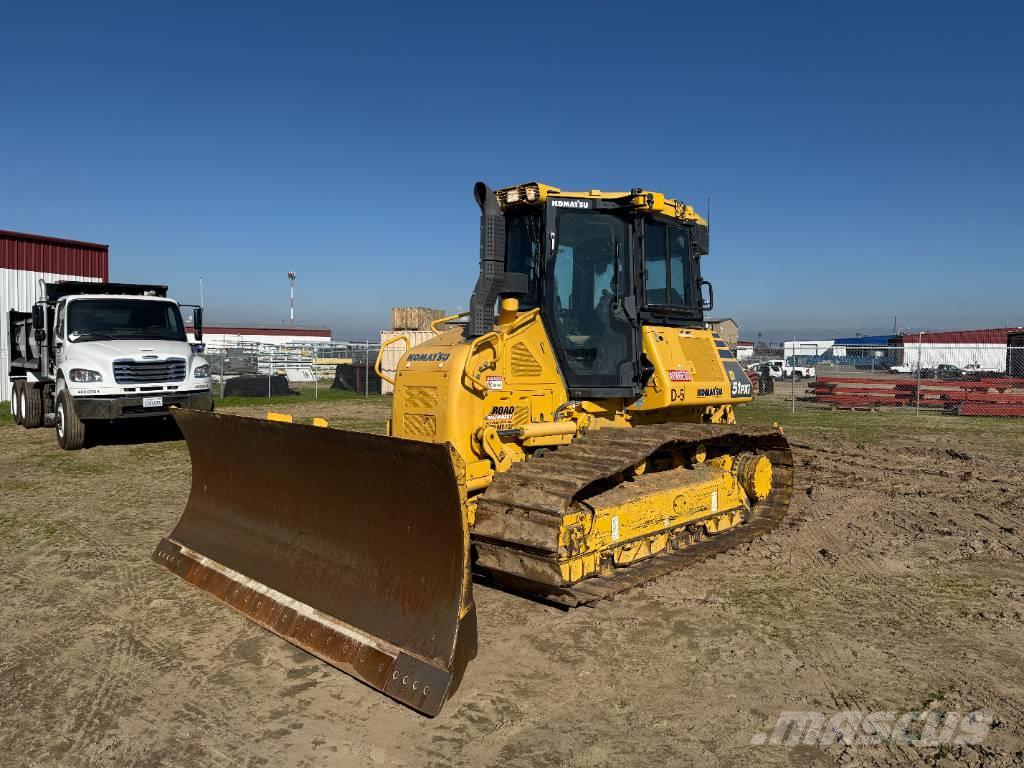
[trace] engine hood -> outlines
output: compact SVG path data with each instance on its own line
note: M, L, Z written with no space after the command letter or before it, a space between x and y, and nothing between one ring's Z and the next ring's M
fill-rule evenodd
M89 361L108 368L114 360L128 358L135 360L155 359L160 360L172 357L184 358L187 362L193 359L192 346L187 342L144 339L132 339L130 340L99 340L66 344L64 348L66 361L73 361L84 364Z

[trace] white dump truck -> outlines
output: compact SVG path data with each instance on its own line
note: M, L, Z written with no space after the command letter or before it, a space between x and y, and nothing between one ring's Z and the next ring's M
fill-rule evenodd
M167 286L64 281L52 283L40 282L40 296L29 312L9 311L12 392L11 411L16 422L27 428L54 426L60 447L69 451L83 447L90 422L168 416L170 406L210 411L213 407L209 362L201 355L202 309L193 306L195 345L188 340L179 303L167 297Z

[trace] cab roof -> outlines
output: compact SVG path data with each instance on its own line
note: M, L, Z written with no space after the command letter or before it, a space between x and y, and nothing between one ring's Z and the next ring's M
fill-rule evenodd
M707 226L706 220L698 214L693 207L675 199L667 198L664 194L641 188L636 188L626 192L593 189L586 191L570 191L537 182L528 182L523 184L497 189L496 195L502 208L507 209L522 205L542 205L552 198L596 199L619 204L625 208L661 214Z
M82 281L58 281L45 284L45 297L47 301L53 302L65 297L86 298L105 296L117 296L125 298L157 298L166 299L169 286L150 284L109 283Z

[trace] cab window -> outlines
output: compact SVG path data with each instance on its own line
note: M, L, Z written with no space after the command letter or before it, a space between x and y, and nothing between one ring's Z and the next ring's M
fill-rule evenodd
M651 221L646 223L644 243L645 296L647 305L686 308L691 308L693 304L692 293L692 276L690 266L690 237L686 228Z
M66 304L63 301L58 304L55 322L55 334L57 338L64 339L64 317Z

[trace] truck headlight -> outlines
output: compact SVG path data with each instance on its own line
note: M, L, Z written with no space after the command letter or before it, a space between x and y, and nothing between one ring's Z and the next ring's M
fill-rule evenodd
M210 368L209 364L202 364L204 365L197 366L194 371L194 378L210 378Z
M69 378L72 382L81 383L101 382L103 379L102 375L97 371L86 369L72 369L69 373Z

